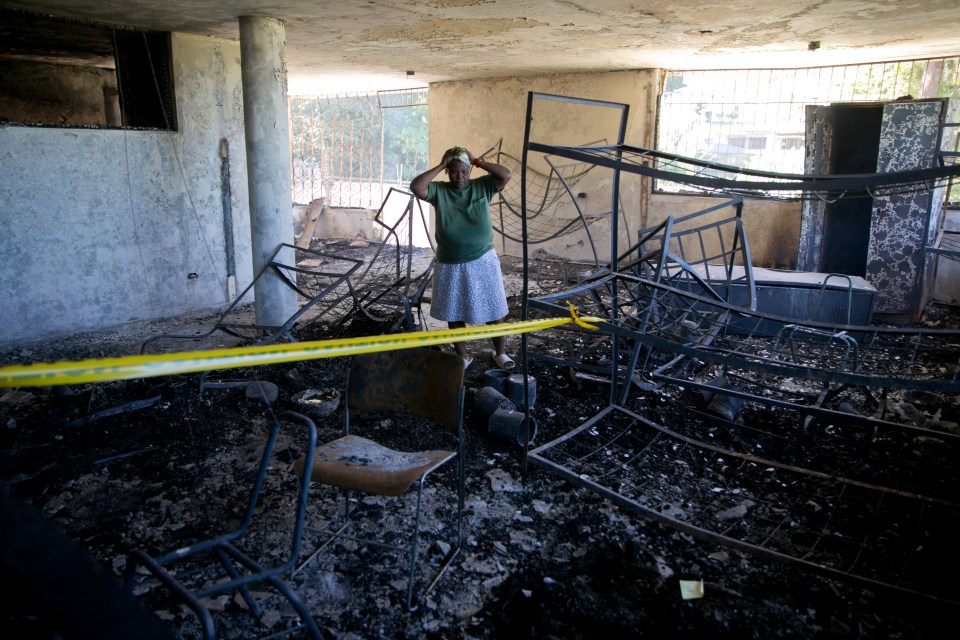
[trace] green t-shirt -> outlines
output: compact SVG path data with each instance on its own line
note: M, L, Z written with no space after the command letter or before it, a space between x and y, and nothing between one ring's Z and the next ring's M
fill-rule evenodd
M477 259L493 247L493 232L488 203L497 192L497 178L492 175L486 175L479 178L471 180L464 189L455 189L447 182L431 182L428 186L427 202L433 205L435 210L437 254L438 262L451 264L468 262Z

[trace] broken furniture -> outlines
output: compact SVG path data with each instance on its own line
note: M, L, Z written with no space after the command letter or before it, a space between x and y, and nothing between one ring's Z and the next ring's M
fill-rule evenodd
M874 311L888 321L903 325L916 322L932 296L936 257L924 250L933 243L943 223L944 189L934 188L885 193L876 191L860 197L828 198L803 201L797 269L859 275L878 288ZM937 167L948 106L947 98L902 99L886 102L856 102L806 106L806 171L823 174L899 172Z
M799 567L874 591L882 589L896 594L899 602L957 606L960 596L954 577L960 558L954 535L960 516L954 485L933 495L846 474L860 465L878 467L876 460L864 459L862 447L846 449L859 456L835 460L829 469L816 471L780 462L772 457L778 451L765 448L773 438L738 446L723 442L722 433L711 439L706 428L696 435L659 424L629 409L612 404L574 430L529 452L531 462L653 521L685 533L708 545L715 543ZM957 452L954 446L942 461L955 465ZM742 433L746 443L752 435L745 424ZM940 445L930 442L928 451L937 451ZM944 479L956 477L947 466Z
M957 394L960 390L960 331L856 325L854 318L869 317L872 292L847 275L821 274L815 295L805 292L810 306L774 304L763 310L744 235L733 219L733 242L709 238L721 223L677 230L672 219L595 275L565 291L529 300L529 312L566 316L572 303L581 315L603 318L595 335L571 326L565 330L593 348L594 361L570 365L605 376L611 388L610 405L571 431L529 452L529 460L642 515L704 539L808 568L825 575L939 603L960 604L960 593L951 577L960 560L952 531L959 525L960 430L920 414L919 423L898 423L885 419L893 394ZM746 170L624 145L578 148L528 141L533 105L541 96L530 94L526 149L594 163L612 170L614 185L621 170L698 187L706 191L750 197L820 199L919 194L927 197L952 176L960 175L957 166L872 174L799 176ZM629 393L636 386L654 392L665 408ZM823 456L817 443L828 440L841 455ZM612 223L611 256L617 256L616 222ZM630 403L645 407L650 415L640 415Z
M572 189L595 167L591 163L577 162L562 162L559 158L548 156L543 157L549 170L545 172L526 166L523 181L511 180L490 204L495 231L505 239L532 244L540 244L582 230L593 255L595 267L600 264L590 227L594 222L610 218L610 211L586 212L578 196ZM502 150L502 138L479 157L491 157L491 161L509 168L515 176L523 167L522 161ZM576 217L558 218L558 206L566 197L575 210ZM598 140L587 145L606 144L606 140Z
M362 260L297 247L283 243L278 248L270 260L236 299L221 314L211 329L202 334L163 334L149 338L141 347L141 353L147 353L148 347L162 340L173 339L201 340L219 331L245 342L268 344L284 339L295 342L292 330L299 321L320 317L345 304L350 308L356 301L352 278L362 264ZM268 274L275 278L297 293L298 310L279 326L262 326L249 318L251 298L250 293L257 282Z
M414 591L419 545L424 483L433 472L448 462L456 461L457 495L456 536L423 593L429 592L460 552L462 541L465 472L463 418L463 363L459 356L432 349L414 348L353 356L345 395L344 436L318 447L312 461L311 479L318 484L371 495L403 499L411 485L416 484L416 506L410 536L406 544L394 544L379 540L351 538L365 543L405 552L409 555L406 606L411 611L417 607ZM371 412L408 415L416 419L410 433L404 436L393 418L385 428L392 433L376 436L379 441L393 435L398 441L407 443L407 448L389 448L372 439L354 433L360 416ZM345 530L352 525L349 496L346 496L342 525L335 531L324 531L327 538L303 565L340 537L348 537ZM430 450L409 450L413 438L437 434L453 448ZM304 465L305 457L297 463L299 469Z
M428 243L432 251L433 246L426 217L420 200L411 193L391 187L374 218L384 236L375 254L357 278L357 296L356 309L368 319L389 324L386 333L408 332L424 326L422 304L431 279L435 259L431 259L425 267L414 265L415 247L419 244Z
M757 287L741 219L743 199L736 198L678 218L669 217L659 224L640 232L638 242L619 257L616 263L617 273L631 274L640 279L703 295L712 300L732 302L747 309L756 309L758 302ZM626 304L621 310L615 302L621 299L604 300L605 287L595 288L592 284L612 272L608 266L591 274L573 289L527 300L532 308L554 313L563 306L561 298L584 295L585 300L576 300L584 309L596 305L596 317L634 316L642 310L625 298ZM553 358L548 347L530 352L531 358L587 370L594 374L603 374L605 367L590 366L582 353L572 361ZM681 315L670 320L668 330L689 339L697 328L692 320ZM618 359L621 343L632 352L630 369L635 365L641 343L628 334L620 336L611 358ZM658 316L646 317L641 314L641 321L651 321L662 327L666 321ZM610 397L616 398L616 379ZM629 384L624 386L623 396L629 391ZM533 342L544 339L534 335ZM602 354L595 359L607 358Z
M573 303L582 314L605 317L600 329L607 335L607 379L624 387L608 407L573 431L529 452L530 461L651 518L712 541L803 566L829 576L960 605L960 593L941 570L960 561L951 530L960 523L956 470L960 459L960 433L929 425L893 422L887 415L896 405L890 396L903 390L956 395L960 390L960 331L829 324L764 313L625 273L607 274L564 293L530 300L534 310L552 309L551 316L568 313L566 303ZM628 408L635 384L657 392L671 408L656 420ZM846 455L828 458L820 445L826 441ZM686 474L707 479L682 493ZM654 463L664 459L677 459L665 476ZM746 488L765 481L768 489L763 495L750 494ZM727 412L712 405L716 398L727 399ZM621 345L624 358L612 358L613 345ZM945 470L930 477L928 466ZM677 423L665 423L671 412Z
M205 600L223 594L239 594L252 615L260 620L264 612L251 589L255 585L268 584L289 602L301 621L288 631L304 631L317 640L323 637L306 607L284 576L291 575L299 557L308 495L312 456L316 445L317 429L311 419L293 412L284 412L276 416L266 441L243 518L238 527L230 532L155 556L138 549L129 555L125 572L126 589L133 592L149 587L141 579L141 567L157 582L167 588L200 619L203 636L209 640L217 637L217 626ZM287 551L263 548L261 531L254 525L256 515L258 522L270 515L261 502L268 471L276 475L289 473L289 464L274 458L274 449L281 431L290 431L292 426L300 427L304 433L298 441L303 448L307 462L297 480L297 489L292 518L284 517L272 520L265 528L270 537L285 533L289 541Z

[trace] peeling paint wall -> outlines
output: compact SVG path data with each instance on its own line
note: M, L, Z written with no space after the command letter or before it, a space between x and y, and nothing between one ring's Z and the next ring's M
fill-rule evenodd
M0 129L0 271L0 345L219 308L228 304L221 182L220 140L226 139L230 148L231 200L238 291L251 281L250 237L239 47L236 42L174 34L172 51L180 132L19 127L9 126Z

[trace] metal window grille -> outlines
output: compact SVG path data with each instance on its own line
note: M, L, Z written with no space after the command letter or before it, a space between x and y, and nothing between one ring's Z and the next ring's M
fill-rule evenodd
M390 186L405 186L400 179L388 180L384 174L384 125L383 110L388 108L422 106L427 105L427 89L385 91L363 94L306 97L298 96L290 98L290 114L292 138L292 189L294 203L305 204L322 197L331 206L345 207L378 208Z
M385 90L377 92L377 98L381 109L403 107L428 106L428 91L425 87L421 89L413 89Z
M810 104L861 101L886 101L908 96L960 98L959 57L909 61L798 69L778 69L675 71L666 73L660 98L656 148L660 151L707 160L720 164L759 170L800 174L804 172L804 106ZM960 149L960 127L944 127L943 148L945 158ZM674 182L658 181L655 187L659 192L683 192L691 188ZM960 184L951 184L947 201L953 205L960 205ZM952 100L947 120L960 123L959 100Z

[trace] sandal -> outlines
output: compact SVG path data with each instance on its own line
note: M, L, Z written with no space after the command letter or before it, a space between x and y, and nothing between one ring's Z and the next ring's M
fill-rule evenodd
M499 355L493 355L493 361L498 368L511 371L515 368L515 362L509 355L505 354L501 354Z

